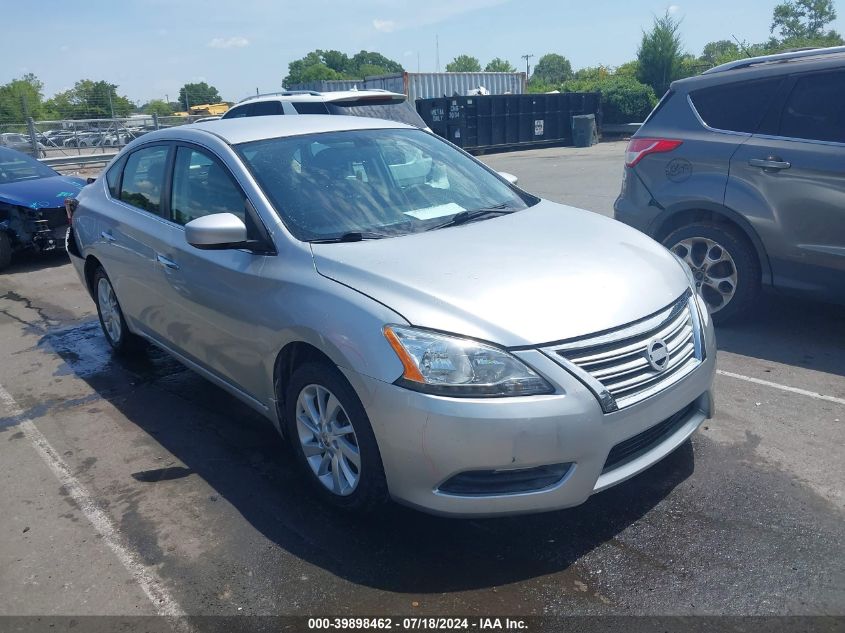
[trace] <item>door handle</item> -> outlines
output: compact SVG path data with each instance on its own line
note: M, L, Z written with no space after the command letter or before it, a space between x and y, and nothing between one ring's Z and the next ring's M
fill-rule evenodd
M104 232L101 232L101 238L105 241L109 243L112 243L116 241L116 238L110 233L106 231L102 231Z
M158 262L163 266L168 269L175 270L179 270L179 265L172 260L160 254L156 254L156 258Z
M788 169L791 167L791 163L784 161L777 157L770 157L766 159L749 159L749 165L751 166L763 168L765 170L777 170Z

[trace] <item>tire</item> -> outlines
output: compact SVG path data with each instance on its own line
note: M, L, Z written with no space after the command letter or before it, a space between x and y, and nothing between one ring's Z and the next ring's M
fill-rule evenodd
M140 350L143 346L142 339L129 331L121 309L113 290L110 280L102 267L98 267L94 275L93 294L102 330L107 341L115 353L119 355L130 355Z
M753 247L740 231L729 225L706 222L697 222L675 230L664 238L663 244L689 264L697 280L697 289L707 304L715 324L721 324L747 313L753 306L761 288L761 266Z
M11 264L12 254L12 247L10 239L7 233L0 231L0 270L4 270Z
M374 509L386 503L389 497L380 453L367 414L356 393L346 379L336 367L327 362L309 362L295 370L287 386L285 401L285 430L302 473L320 498L332 505L343 509L357 512ZM315 412L329 408L333 410L320 418L329 423L321 430L318 423L308 413L307 401ZM321 395L324 406L320 407L314 399ZM357 447L358 465L356 473L354 455ZM328 404L336 400L338 407ZM318 476L319 470L324 470L325 474Z

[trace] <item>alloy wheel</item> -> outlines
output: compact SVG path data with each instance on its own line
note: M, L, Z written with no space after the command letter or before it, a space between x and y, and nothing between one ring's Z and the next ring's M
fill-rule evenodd
M296 402L296 423L299 441L306 460L317 479L332 493L341 496L346 496L354 492L360 480L361 464L359 444L352 424L344 408L336 396L329 390L321 385L309 384L301 390Z
M97 287L98 304L103 325L106 332L113 343L119 343L122 333L122 326L120 309L110 282L105 278L100 278Z
M713 315L728 305L736 293L737 285L737 269L733 257L724 247L711 239L700 237L693 237L682 240L671 247L672 251L686 262L692 271L695 279L697 290L704 300Z

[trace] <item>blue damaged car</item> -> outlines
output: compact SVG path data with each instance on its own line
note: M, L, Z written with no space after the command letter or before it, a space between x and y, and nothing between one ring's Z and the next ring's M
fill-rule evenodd
M8 266L14 253L25 250L40 252L63 248L69 224L64 202L65 198L74 198L87 182L82 178L62 176L49 167L22 153L5 147L0 147L0 271Z

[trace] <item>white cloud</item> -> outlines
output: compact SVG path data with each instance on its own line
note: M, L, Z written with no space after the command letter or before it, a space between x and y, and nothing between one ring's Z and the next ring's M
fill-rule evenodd
M247 38L239 36L231 36L233 37L221 38L214 38L208 42L207 47L222 49L237 48L241 48L249 46L250 42Z
M677 14L680 10L682 8L678 5L673 4L669 6L667 10L669 14L673 15Z
M372 23L374 28L378 31L388 33L394 31L396 27L395 21L391 20L374 19Z

